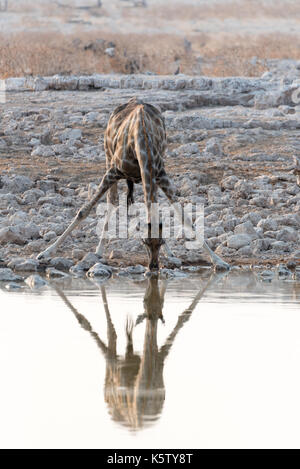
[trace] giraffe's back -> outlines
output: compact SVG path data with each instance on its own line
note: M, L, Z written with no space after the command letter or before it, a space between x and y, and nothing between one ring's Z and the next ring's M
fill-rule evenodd
M136 182L141 182L141 162L137 150L137 146L142 156L143 160L146 164L145 170L150 170L153 178L158 174L163 166L163 156L166 144L166 136L164 120L160 111L152 105L133 98L128 103L121 105L114 110L109 120L105 135L105 148L108 165L114 165L126 179Z

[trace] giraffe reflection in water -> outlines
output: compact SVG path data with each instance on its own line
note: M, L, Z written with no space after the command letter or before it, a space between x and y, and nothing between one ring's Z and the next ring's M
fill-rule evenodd
M163 345L159 348L157 340L158 324L163 321L163 309L166 286L165 282L160 289L158 279L152 278L148 279L144 299L144 314L138 317L135 325L146 320L143 350L142 354L135 353L132 336L134 324L131 319L127 317L126 328L127 343L125 356L118 356L117 351L117 335L110 314L105 287L100 287L107 323L107 346L102 340L85 317L76 310L61 290L56 287L56 291L76 317L82 328L89 332L96 342L106 360L106 371L104 391L106 402L113 420L134 430L138 430L156 421L161 415L165 399L165 388L163 374L165 361L179 331L190 318L192 313L208 286L213 281L211 276L198 292L190 306L179 315L175 326ZM218 276L214 275L214 279Z

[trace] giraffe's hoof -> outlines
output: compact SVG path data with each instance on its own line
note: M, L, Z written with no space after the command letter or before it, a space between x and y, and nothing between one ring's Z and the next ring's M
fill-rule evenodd
M230 270L231 266L228 263L224 262L219 262L214 265L214 268L215 272L219 272L226 271Z
M44 260L50 256L50 252L46 249L47 250L43 251L36 256L36 259L39 260Z

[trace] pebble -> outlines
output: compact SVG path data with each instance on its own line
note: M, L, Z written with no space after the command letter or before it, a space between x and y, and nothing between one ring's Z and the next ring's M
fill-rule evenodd
M47 285L47 283L40 275L36 274L33 274L31 275L25 279L25 283L31 288L39 288L43 286Z
M5 287L8 291L12 291L19 290L23 288L20 284L12 282L8 283L10 284L5 285Z
M252 240L252 237L247 234L241 233L243 234L236 234L229 237L227 241L227 245L229 248L236 249L240 249L240 248L250 244Z
M112 274L112 270L110 267L99 262L90 268L86 274L89 277L110 277Z
M22 281L22 277L21 276L16 274L9 268L0 268L0 281Z

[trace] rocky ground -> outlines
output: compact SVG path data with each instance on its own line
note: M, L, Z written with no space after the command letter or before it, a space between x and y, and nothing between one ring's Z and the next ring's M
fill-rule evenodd
M77 275L85 272L98 263L89 275L102 275L108 263L111 267L125 267L139 264L138 270L143 271L142 265L146 265L146 254L137 239L111 240L102 260L92 254L97 244L97 219L94 212L65 241L50 261L40 263L34 258L59 236L68 225L80 207L89 199L105 170L105 156L103 148L103 135L111 111L119 104L134 96L161 107L165 118L168 136L168 148L166 156L166 168L181 194L180 201L205 204L205 234L209 245L231 265L287 263L291 266L300 263L299 237L300 217L300 190L297 178L297 160L300 150L299 135L300 117L297 93L300 75L299 63L287 60L259 78L225 78L189 77L181 75L167 77L150 75L70 77L7 79L0 109L0 245L1 267L0 276L5 280L17 280L19 273L48 269L48 276L60 275L54 270L68 270ZM202 265L208 260L202 252L186 250L184 239L172 240L168 244L184 266ZM143 202L141 188L137 186L137 201ZM171 267L167 260L162 257L162 264ZM160 193L160 201L166 199ZM120 183L120 190L126 186Z

